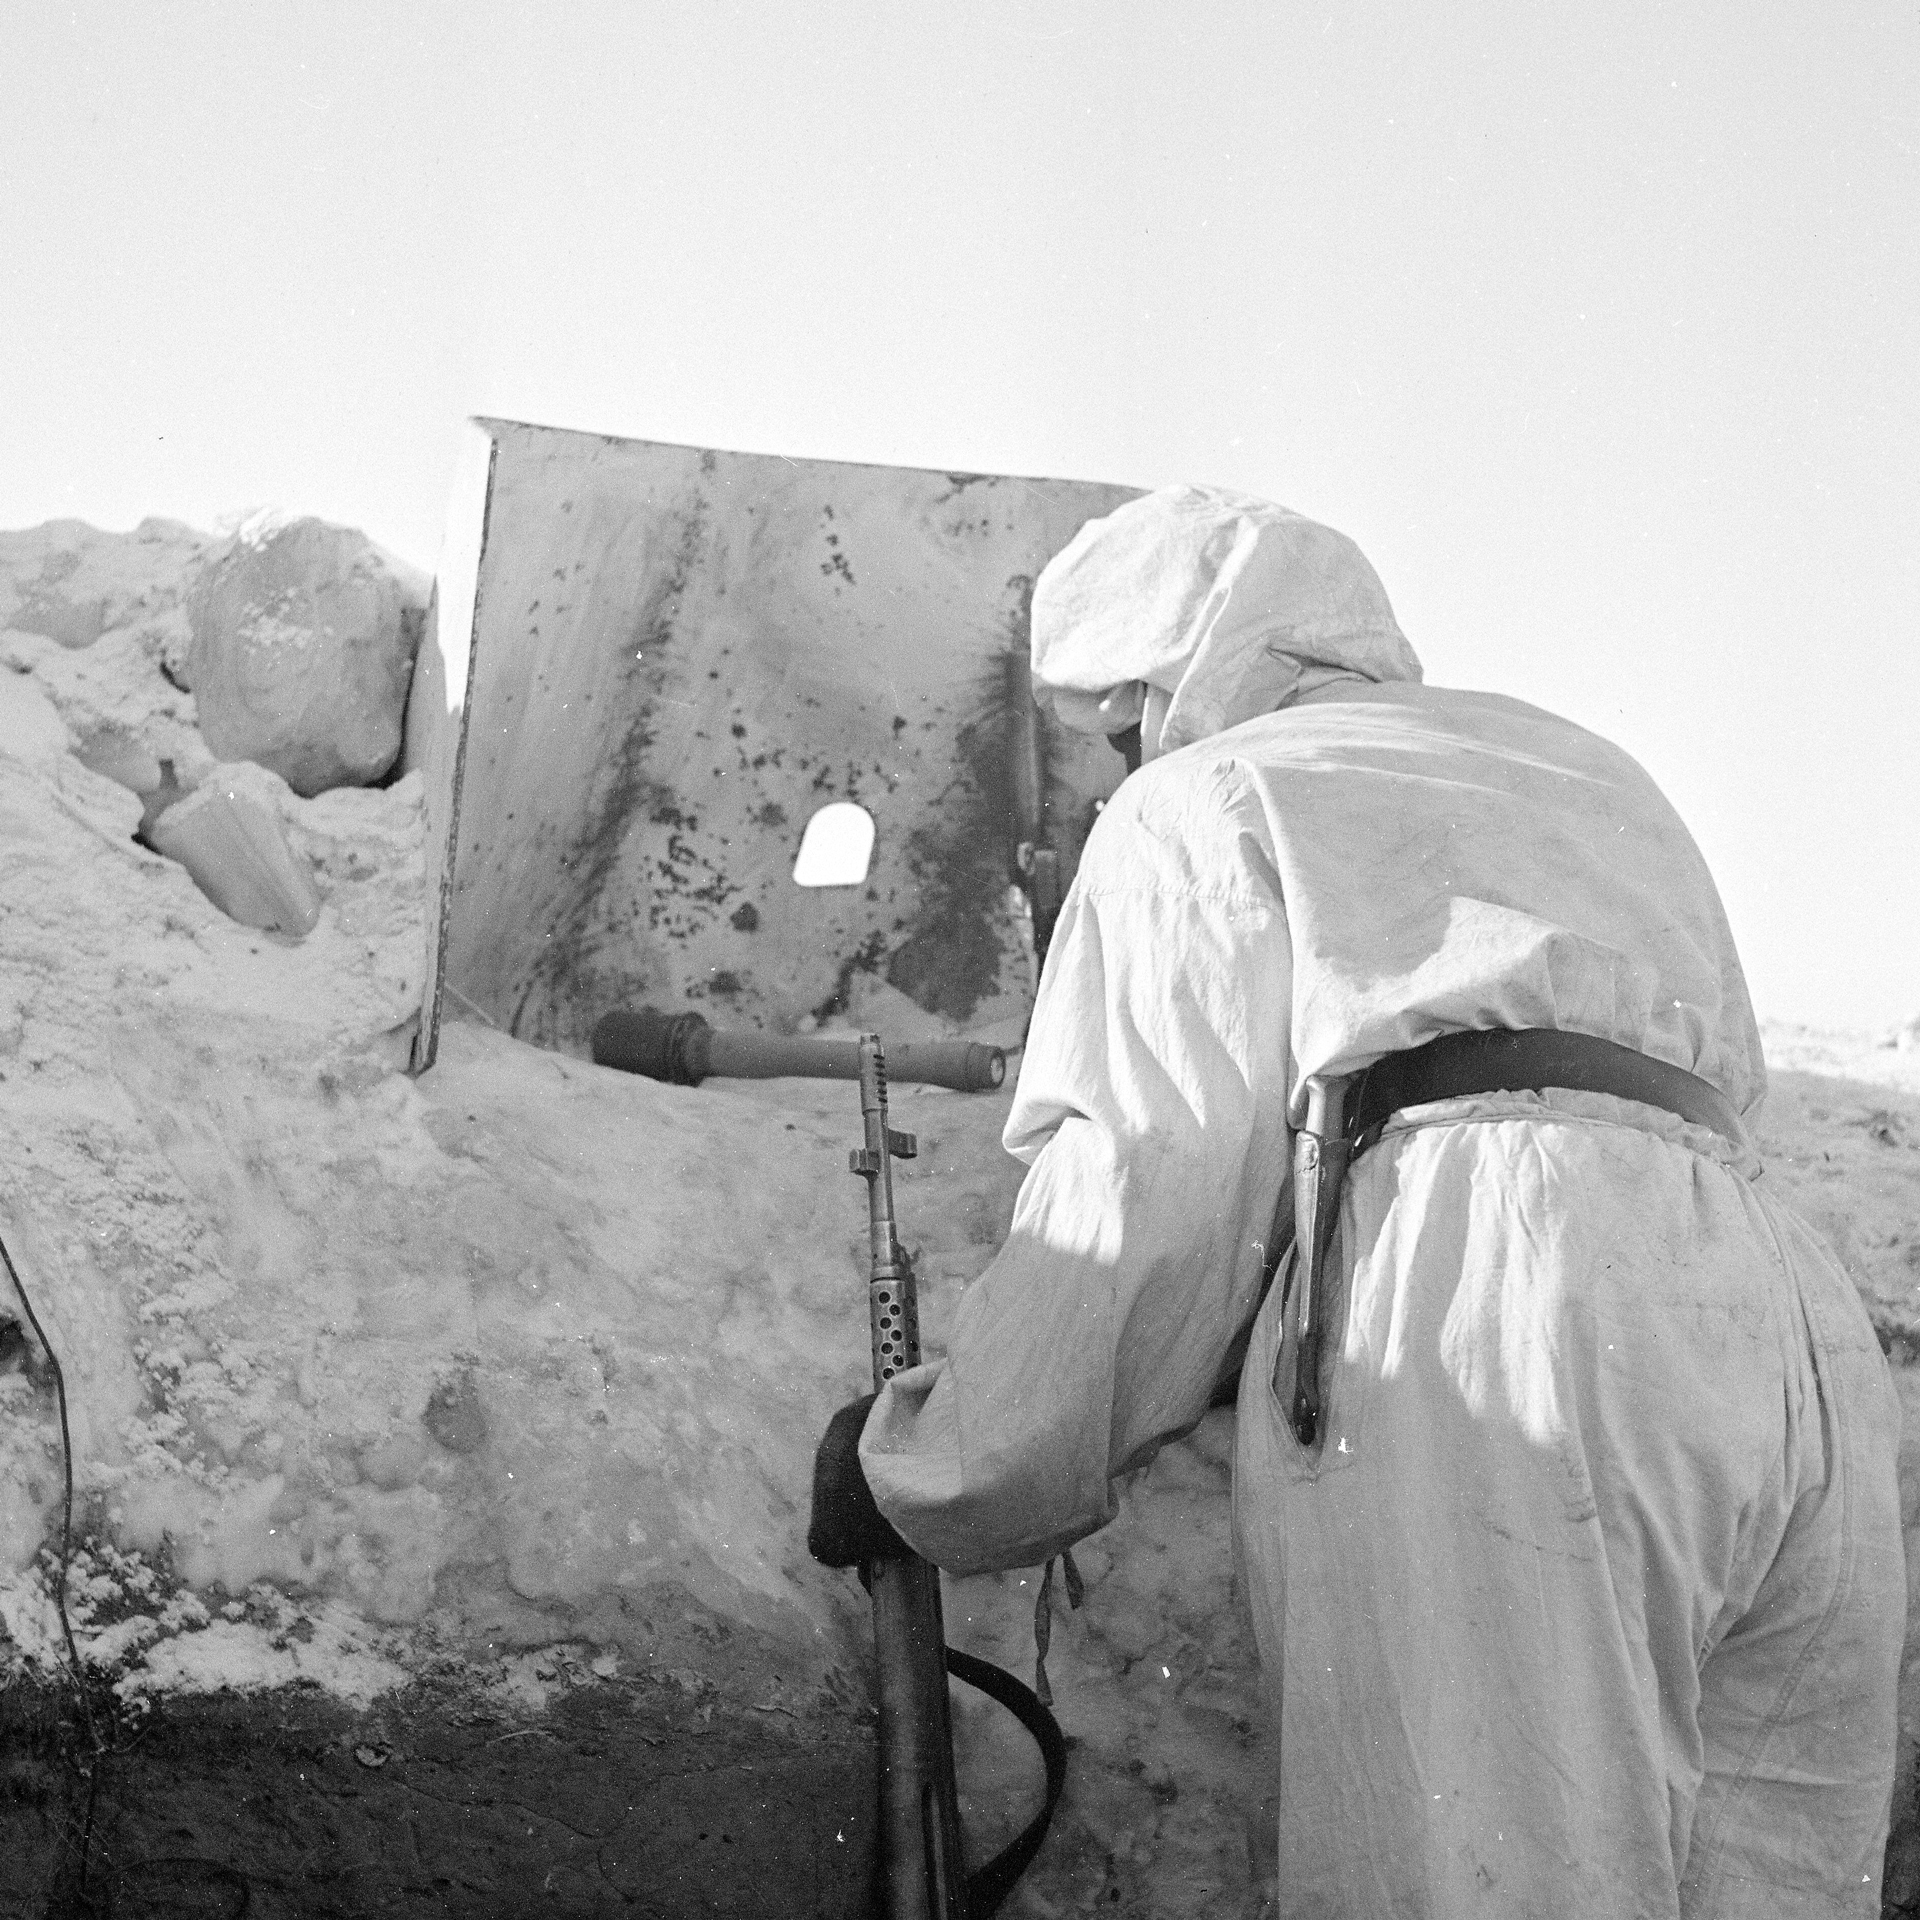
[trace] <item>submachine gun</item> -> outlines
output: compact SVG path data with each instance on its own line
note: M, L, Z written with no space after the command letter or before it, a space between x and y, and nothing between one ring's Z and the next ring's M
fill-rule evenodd
M945 1645L938 1569L914 1555L877 1559L869 1568L878 1680L881 1846L886 1920L987 1920L1038 1852L1064 1785L1067 1751L1058 1725L1036 1694L998 1667ZM988 1864L970 1876L963 1873L947 1682L948 1673L990 1696L1018 1717L1040 1745L1048 1778L1044 1806L1025 1830ZM897 1374L921 1362L917 1299L911 1264L900 1244L893 1208L891 1159L915 1156L916 1138L889 1125L885 1057L879 1036L866 1033L859 1040L859 1078L865 1144L850 1155L851 1171L867 1180L871 1255L869 1294L873 1386L877 1393Z

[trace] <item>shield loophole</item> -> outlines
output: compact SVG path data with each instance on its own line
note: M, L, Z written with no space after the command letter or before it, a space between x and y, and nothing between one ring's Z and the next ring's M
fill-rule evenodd
M793 870L794 883L809 888L857 886L867 878L875 837L875 822L865 808L854 802L833 802L818 809L807 823Z

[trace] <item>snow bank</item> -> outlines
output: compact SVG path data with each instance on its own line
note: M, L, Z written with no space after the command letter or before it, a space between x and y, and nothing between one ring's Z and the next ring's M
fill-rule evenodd
M797 1647L817 1640L830 1618L822 1584L796 1606L771 1548L770 1500L790 1499L811 1422L787 1365L815 1300L833 1328L810 1344L822 1359L860 1301L851 1277L777 1256L810 1226L834 1140L825 1122L786 1133L788 1166L740 1153L738 1102L583 1071L476 1028L456 1030L435 1074L417 1085L398 1072L418 985L418 790L336 793L308 833L323 904L319 926L297 945L236 926L131 835L137 803L71 759L47 762L45 710L34 716L38 764L0 760L0 834L9 852L5 964L12 998L0 1138L16 1174L7 1234L67 1369L90 1521L197 1593L237 1597L261 1581L355 1606L371 1621L549 1640L561 1614L607 1611L602 1638L622 1639L616 1596L664 1579L737 1618L772 1611ZM6 1482L41 1512L8 1538L18 1576L57 1491L45 1418L9 1426ZM707 1191L677 1159L703 1155L715 1170ZM757 1258L734 1241L751 1224Z

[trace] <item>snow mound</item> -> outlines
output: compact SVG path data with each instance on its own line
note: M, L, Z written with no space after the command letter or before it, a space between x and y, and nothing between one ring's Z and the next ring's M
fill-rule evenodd
M168 775L177 789L192 787L214 762L199 733L195 703L178 676L191 636L186 599L213 542L174 522L148 520L129 536L101 533L78 522L56 522L25 533L0 533L0 668L31 674L63 720L74 752L90 768L143 795L158 790Z
M149 518L130 534L105 533L78 521L54 521L32 530L0 533L0 630L44 638L70 650L90 647L107 635L128 634L165 652L183 653L190 634L184 606L187 593L214 542L179 522Z
M334 787L368 784L386 774L399 754L407 693L422 628L430 583L358 533L308 518L281 522L254 518L202 564L187 598L191 633L183 677L197 696L200 725L212 751L224 760L253 760L281 775L296 792L310 796Z

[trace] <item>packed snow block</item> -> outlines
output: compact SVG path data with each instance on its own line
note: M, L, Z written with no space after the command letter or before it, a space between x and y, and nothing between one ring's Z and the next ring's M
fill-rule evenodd
M272 790L260 790L273 776L250 762L218 769L195 790L160 814L145 833L154 850L181 863L213 904L239 923L300 938L311 932L319 918L321 902L309 872L291 851Z
M297 793L310 796L334 787L371 784L387 773L399 754L407 695L425 611L427 583L359 533L309 518L244 530L204 564L187 598L191 634L183 675L196 698L201 732L218 759L255 761L280 774Z
M1084 523L1133 495L1124 486L797 460L666 445L489 420L473 423L453 492L431 623L408 717L407 765L425 773L437 914L419 1064L431 1062L441 1007L472 1008L515 1037L585 1057L593 1024L614 1005L704 1006L718 1024L792 1032L845 1012L860 981L879 981L933 1033L1019 1031L1034 991L1031 918L1070 877L1088 826L1123 770L1106 744L1050 727L1027 686L1028 604L1036 575ZM873 815L872 864L860 883L810 888L793 871L808 822L823 807L850 803Z

